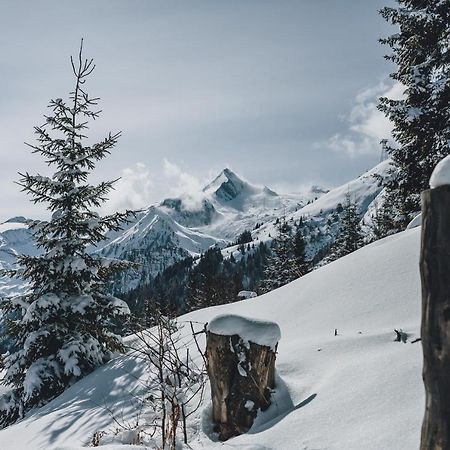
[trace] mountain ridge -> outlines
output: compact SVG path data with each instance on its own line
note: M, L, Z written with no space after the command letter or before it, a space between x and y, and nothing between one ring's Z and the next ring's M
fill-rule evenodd
M196 258L213 245L224 249L231 245L242 232L251 230L253 241L270 241L276 232L275 221L283 216L289 221L297 221L304 218L306 223L304 230L308 255L311 259L325 246L329 244L337 230L333 213L339 203L343 204L347 193L354 197L362 217L368 212L381 191L374 174L384 175L389 167L389 162L383 162L366 173L343 185L328 191L314 187L309 193L284 195L279 194L267 187L254 185L227 168L204 187L195 203L188 201L182 196L178 198L167 198L142 210L122 231L110 234L107 240L95 250L107 256L132 260L140 264L141 268L121 282L117 289L123 292L132 289L170 265L188 256ZM9 269L14 264L14 254L35 252L30 234L22 217L16 223L7 221L0 230L0 265ZM14 240L17 234L17 246Z

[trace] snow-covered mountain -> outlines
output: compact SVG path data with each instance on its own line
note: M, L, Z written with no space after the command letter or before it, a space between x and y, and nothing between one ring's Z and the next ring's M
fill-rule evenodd
M1 224L0 225L0 269L9 269L15 261L17 255L25 253L26 254L32 254L36 252L35 246L33 245L30 232L28 229L28 220L25 218L20 216L18 217L14 217Z
M303 206L290 214L286 214L286 220L298 220L302 217L307 222L322 226L330 219L333 213L339 205L344 205L348 194L352 202L356 204L359 215L363 217L367 211L371 210L381 192L379 184L375 175L386 176L390 163L387 159L370 170L353 180L324 193L313 201ZM258 230L258 235L263 239L270 233L275 233L275 228L272 224L268 223Z
M28 228L28 219L21 216L17 216L10 219L5 222L0 224L0 270L9 270L13 268L17 256L21 254L36 255L38 252L33 242L31 234ZM7 295L10 293L15 293L23 290L24 286L20 280L14 280L0 276L0 295Z
M248 433L223 443L212 433L210 398L207 391L199 411L188 419L189 447L180 444L180 448L216 450L226 448L246 450L394 450L419 448L421 422L425 406L421 372L422 359L421 344L412 342L419 336L420 324L419 227L373 243L264 296L193 312L179 319L205 323L220 314L235 314L257 319L275 321L282 330L276 360L277 378L273 403L267 411L259 414L253 427ZM149 395L140 379L145 376L146 366L141 357L132 352L115 359L74 385L58 398L15 425L0 431L0 448L20 450L82 450L96 431L113 429L117 426L111 417L111 411L125 423L133 424L136 414L132 399L144 392ZM128 446L131 433L122 433L116 436L117 444L101 447L109 450L144 449L139 446ZM407 343L394 342L394 328L403 330L408 336ZM198 353L188 332L186 337L192 356Z
M381 190L373 174L383 175L387 171L388 161L383 163L354 180L328 192L317 187L301 194L281 195L267 187L254 185L227 168L197 193L176 198L168 198L143 210L120 232L111 234L105 243L94 250L109 256L132 260L140 264L140 269L118 281L117 290L126 291L147 280L175 262L188 256L196 257L214 245L224 248L228 246L245 230L250 230L254 240L266 241L276 234L274 222L277 218L284 217L289 221L296 221L303 217L305 224L305 234L308 244L308 253L311 258L332 239L337 227L333 217L333 212L339 204L344 204L347 192L358 205L359 213L364 216ZM26 228L26 219L14 218L0 226L0 264L7 267L13 263L15 254L35 252L30 235ZM3 287L9 286L7 280Z

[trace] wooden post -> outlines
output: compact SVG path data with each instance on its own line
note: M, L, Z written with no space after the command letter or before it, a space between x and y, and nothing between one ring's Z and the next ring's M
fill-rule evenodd
M225 440L248 431L252 425L258 411L267 409L270 404L271 391L274 386L275 378L275 363L277 343L273 347L255 343L242 337L237 330L230 329L217 332L217 327L207 331L207 344L206 351L208 375L210 379L213 410L213 420L215 424L215 431L219 433L219 440ZM232 321L238 319L243 326L242 331L246 329L246 320L249 328L256 323L241 317L233 316ZM267 326L269 334L271 329L279 334L279 329L276 324L259 322L259 326Z
M424 359L423 376L426 393L426 410L422 427L421 450L443 450L450 449L450 186L442 186L422 192L422 237L420 267L422 283L422 318L421 333Z

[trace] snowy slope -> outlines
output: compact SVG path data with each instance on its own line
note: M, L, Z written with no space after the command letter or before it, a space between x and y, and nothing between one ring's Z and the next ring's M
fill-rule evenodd
M340 223L338 211L339 205L345 205L347 194L355 205L360 216L364 231L368 237L371 233L370 224L375 211L375 205L381 206L382 190L378 183L377 176L386 177L391 163L387 160L382 162L370 170L355 179L324 193L314 200L292 211L287 210L284 215L288 223L297 223L301 219L304 224L302 231L306 244L306 254L309 259L313 260L322 249L333 243L338 232ZM253 237L261 241L269 241L277 234L276 225L273 221L266 221L259 228L252 233Z
M274 404L268 411L258 417L257 422L248 434L232 439L224 444L215 441L209 426L209 398L205 399L202 410L190 423L192 449L292 450L393 450L418 448L424 398L421 376L421 345L410 341L419 334L420 310L420 286L418 269L420 228L415 228L367 246L292 283L258 298L193 312L182 318L206 322L221 314L238 314L257 319L277 322L282 330L277 361L278 379ZM124 417L130 414L130 391L140 390L136 377L142 376L144 368L133 356L125 355L116 359L73 386L61 396L23 421L0 432L0 448L19 450L77 448L86 443L95 431L113 426L111 419L102 404L115 405ZM394 342L394 328L403 330L410 335L407 344ZM335 327L340 335L333 336ZM131 447L108 447L126 449Z
M320 211L326 212L336 207L338 203L344 204L346 195L349 194L352 201L358 205L358 212L361 214L365 212L371 203L376 197L381 190L376 179L374 177L376 174L385 175L390 167L390 160L385 160L370 170L353 180L328 192L317 200L301 209L297 214L312 216L320 214Z
M174 239L173 246L181 248L190 254L197 255L215 244L220 245L225 245L227 241L203 234L183 226L173 220L163 211L151 206L145 215L123 233L103 247L103 251L107 254L114 254L114 256L120 256L122 252L136 251L154 244L157 242L166 242L170 239Z
M391 162L384 161L372 169L351 181L335 188L325 193L315 200L300 208L290 215L286 215L286 220L297 220L303 217L306 221L311 220L319 223L324 221L339 204L344 205L346 200L346 196L349 195L352 202L356 203L358 212L362 216L365 214L381 191L377 181L375 175L385 176ZM275 233L275 227L271 224L265 227L262 227L259 233L263 236L270 232Z

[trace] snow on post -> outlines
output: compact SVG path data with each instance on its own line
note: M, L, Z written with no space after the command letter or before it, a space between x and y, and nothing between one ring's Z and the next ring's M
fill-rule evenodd
M219 433L219 439L225 440L246 432L250 429L259 409L264 410L269 407L271 391L274 387L276 350L281 336L279 326L275 323L255 320L235 315L221 315L212 320L207 326L207 344L206 351L208 375L210 379L213 410L213 420L215 424L215 431Z
M420 266L422 282L422 318L421 333L424 359L423 376L426 394L426 409L422 427L421 450L433 450L450 448L450 386L448 382L450 371L450 285L449 281L450 267L450 157L446 156L436 167L431 177L430 182L431 189L422 192L422 237Z

